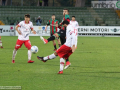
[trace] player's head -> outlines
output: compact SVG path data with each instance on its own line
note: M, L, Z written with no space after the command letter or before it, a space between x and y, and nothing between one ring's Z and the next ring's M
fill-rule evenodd
M72 16L72 21L75 21L75 16Z
M55 14L54 14L51 16L52 20L55 20Z
M38 16L38 19L40 19L40 16Z
M69 10L65 8L64 10L63 8L63 15L68 15L69 14Z
M25 16L25 21L28 22L30 21L30 15L29 14L25 14L24 18Z
M69 23L67 20L64 20L62 24L63 24L63 26L67 27Z

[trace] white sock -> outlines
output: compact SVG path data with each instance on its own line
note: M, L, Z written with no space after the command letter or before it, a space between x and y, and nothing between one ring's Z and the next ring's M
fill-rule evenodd
M63 71L65 60L62 58L60 58L60 71Z
M28 60L31 60L31 54L32 56L31 50L28 50Z
M13 51L13 55L12 60L15 60L15 57L17 53L17 50L15 48Z
M2 46L2 41L0 39L0 46Z
M53 54L50 55L43 58L45 60L53 59L57 57L58 56L56 56Z

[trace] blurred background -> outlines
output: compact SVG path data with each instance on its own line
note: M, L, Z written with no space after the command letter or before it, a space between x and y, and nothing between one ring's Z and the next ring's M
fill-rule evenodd
M42 20L41 25L46 25L47 21L50 19L52 14L55 14L57 19L60 21L62 21L63 16L62 13L62 9L67 7L70 11L70 16L74 15L75 17L76 15L76 20L78 21L80 26L118 26L120 25L120 21L119 16L120 18L120 12L118 9L110 8L91 8L91 1L114 1L114 0L0 0L0 25L14 25L18 24L21 20L24 20L24 14L28 13L29 14L31 15L31 21L32 21L34 25L36 25L36 21L39 17ZM116 0L115 1L119 1L120 0Z

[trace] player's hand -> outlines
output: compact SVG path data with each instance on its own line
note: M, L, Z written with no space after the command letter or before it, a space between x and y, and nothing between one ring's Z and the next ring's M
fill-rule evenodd
M22 35L20 34L22 34L21 31L18 30L18 32L17 30L18 34Z
M75 45L74 45L71 47L72 51L73 52L74 52L76 48L75 49Z
M36 34L36 31L32 31L33 34Z
M58 27L58 24L56 24L56 27Z
M47 28L45 28L45 31L47 31Z

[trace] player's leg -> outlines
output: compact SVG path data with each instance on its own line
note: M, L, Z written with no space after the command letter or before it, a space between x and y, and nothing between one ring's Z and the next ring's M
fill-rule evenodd
M62 57L64 55L64 51L65 51L64 45L62 46L54 53L48 56L44 57L37 56L38 59L44 62L47 62L45 61L50 60L56 58L58 55L59 53L59 57Z
M57 49L55 40L51 41L53 42L54 50L52 51L56 51ZM52 32L51 34L50 32L50 36L53 36Z
M72 50L70 50L65 56L66 61L66 65L65 65L64 69L68 69L66 68L70 67L71 63L69 62L69 58L68 57L72 54Z
M59 74L63 74L63 70L65 61L63 58L60 58L60 69L58 73Z
M15 63L15 57L17 53L17 51L20 47L21 49L21 47L24 42L18 39L16 43L15 48L13 51L12 62L13 63Z
M19 49L14 49L13 51L12 62L13 63L15 63L15 57L17 53L17 50Z
M44 62L47 62L45 61L50 60L56 58L58 56L56 52L52 54L45 57L43 57L37 56L38 59Z
M57 39L58 45L60 48L61 44L61 43L59 39Z
M32 53L31 52L31 45L30 40L28 40L24 42L24 44L28 50L28 63L32 63L35 62L31 60Z
M64 69L66 69L72 64L69 62L69 58L66 58L68 59L64 59L66 60L66 64ZM61 37L61 42L64 44L66 41L66 37L62 36L64 37Z
M55 40L55 38L59 38L59 35L56 33L54 34L47 39L46 39L41 36L40 35L41 40L45 43L43 44L46 44L51 41Z
M58 53L58 55L60 58L60 69L58 73L58 74L62 74L63 72L64 64L65 62L64 57L65 59L69 57L68 54L71 49L72 48L65 46L67 45L63 45L61 46L62 48L61 53Z
M60 36L61 44L63 45L66 41L66 40L65 36ZM68 61L70 60L68 58L64 60L66 60L66 66L68 67L72 64Z
M55 40L53 40L53 41L54 50L52 51L56 51L57 49Z
M0 48L3 48L2 44L1 35L0 38Z

